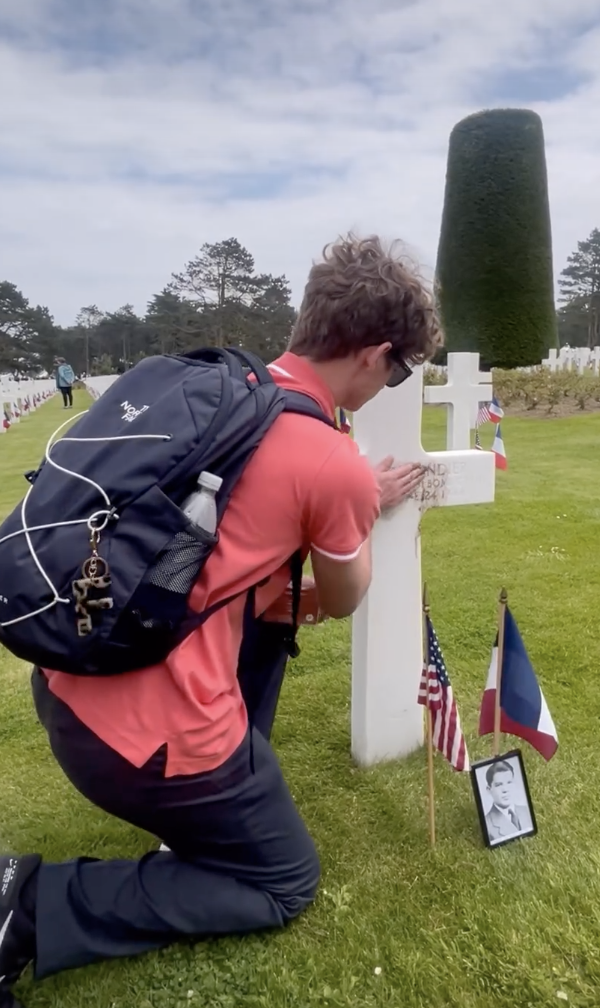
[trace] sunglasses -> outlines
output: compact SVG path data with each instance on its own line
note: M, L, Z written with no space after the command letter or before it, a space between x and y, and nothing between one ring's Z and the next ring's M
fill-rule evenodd
M394 361L392 363L392 372L386 384L387 387L393 388L397 387L412 375L412 369L402 362Z

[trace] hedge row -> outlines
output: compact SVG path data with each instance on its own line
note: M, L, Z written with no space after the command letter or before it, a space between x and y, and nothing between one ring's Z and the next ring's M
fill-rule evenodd
M600 404L600 378L591 374L580 375L574 372L553 372L541 367L529 372L509 371L497 369L493 370L493 385L495 394L504 408L515 407L529 411L540 409L549 414L561 411L568 407L581 410L592 408L597 409Z
M574 372L552 372L545 368L540 367L529 371L493 369L493 385L494 393L503 409L509 414L514 411L539 412L549 415L580 410L600 408L600 377L589 374L579 375ZM425 384L446 384L446 376L425 368L424 378Z

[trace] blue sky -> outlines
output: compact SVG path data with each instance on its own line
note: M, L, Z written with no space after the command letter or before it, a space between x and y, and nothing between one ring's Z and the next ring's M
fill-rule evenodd
M535 108L543 118L546 135L556 274L578 241L600 224L600 6L597 0L355 0L70 0L0 0L0 187L0 278L15 282L33 302L47 304L59 322L69 323L81 305L95 303L107 311L131 301L138 311L204 243L235 235L254 254L259 270L288 274L297 303L309 265L327 241L350 229L405 239L427 271L434 266L440 225L448 135L458 119L482 108L506 105Z

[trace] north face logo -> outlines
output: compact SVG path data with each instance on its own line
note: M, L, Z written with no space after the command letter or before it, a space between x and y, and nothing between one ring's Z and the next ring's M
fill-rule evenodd
M17 860L12 858L9 861L8 865L5 869L0 884L0 900L3 903L8 902L7 898L12 887L11 884L15 881L17 866Z
M125 411L121 418L122 419L128 422L132 422L140 415L148 409L148 404L138 408L128 402L129 401L125 401L121 404L121 408Z

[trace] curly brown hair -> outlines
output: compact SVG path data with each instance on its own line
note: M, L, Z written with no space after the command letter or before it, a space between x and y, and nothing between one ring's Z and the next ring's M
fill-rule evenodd
M310 271L302 302L289 346L292 352L320 361L340 359L369 346L391 342L390 358L395 361L407 364L417 364L432 358L443 343L443 336L432 296L414 264L408 258L402 243L395 241L386 249L378 236L360 239L350 234L325 247L322 262L315 263Z

